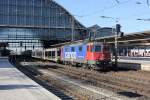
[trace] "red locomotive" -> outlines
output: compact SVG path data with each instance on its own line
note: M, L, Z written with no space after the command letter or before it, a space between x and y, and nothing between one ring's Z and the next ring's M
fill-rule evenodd
M43 59L52 60L58 62L58 60L64 63L76 65L80 65L85 67L95 69L99 69L103 68L103 69L108 67L109 64L110 66L111 60L111 52L110 54L109 49L107 45L107 44L100 42L78 42L74 43L66 44L65 45L55 48L50 48L44 51L40 51L46 53L40 53L43 54L47 54L42 56ZM36 55L33 56L36 57ZM35 54L37 53L32 53ZM61 53L58 53L59 52Z

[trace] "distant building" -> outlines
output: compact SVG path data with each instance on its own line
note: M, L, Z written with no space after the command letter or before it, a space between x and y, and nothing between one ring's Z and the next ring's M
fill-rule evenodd
M43 47L47 47L52 44L61 42L70 41L71 41L72 37L72 30L73 32L73 39L76 40L82 39L84 35L85 31L86 28L80 23L65 9L54 1L52 0L0 0L0 42L7 42L8 44L8 49L12 50L17 53L27 50L42 49Z
M97 25L93 25L93 26L88 28L88 33L90 34L91 32L91 37L94 38L94 37L98 38L102 37L113 36L115 35L115 29L114 28L106 27L101 27ZM88 34L87 38L89 36Z

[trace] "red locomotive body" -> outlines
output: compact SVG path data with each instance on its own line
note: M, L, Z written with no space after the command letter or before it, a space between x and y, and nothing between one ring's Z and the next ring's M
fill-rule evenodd
M90 65L94 67L98 67L110 64L111 60L111 55L109 51L108 46L104 43L96 42L92 42L94 43L88 43L87 45L86 60L89 66Z

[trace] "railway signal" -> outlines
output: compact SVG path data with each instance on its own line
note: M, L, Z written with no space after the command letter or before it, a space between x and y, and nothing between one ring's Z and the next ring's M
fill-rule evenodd
M121 31L121 25L120 24L116 24L116 30L117 34L119 37L123 37L124 36L124 32Z
M116 28L115 37L115 66L118 67L118 36L123 37L124 36L124 32L121 32L121 25L120 24L116 24Z
M121 32L120 35L120 37L123 37L124 36L124 32Z
M117 36L121 31L121 25L120 24L116 24L116 28Z
M120 24L116 24L116 28L115 37L115 67L118 67L118 36L120 33L121 38L124 34L125 33L121 32L121 25Z

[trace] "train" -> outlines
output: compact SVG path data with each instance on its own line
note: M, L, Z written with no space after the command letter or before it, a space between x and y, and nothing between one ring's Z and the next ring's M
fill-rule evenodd
M79 66L92 69L104 69L109 66L110 66L112 62L111 61L111 54L109 50L109 48L107 44L102 42L78 42L80 43L75 43L67 44L57 47L53 48L49 48L44 50L34 50L32 54L32 57L36 58L45 59L43 60L48 60L56 62L59 62L65 64L69 64L77 66Z

